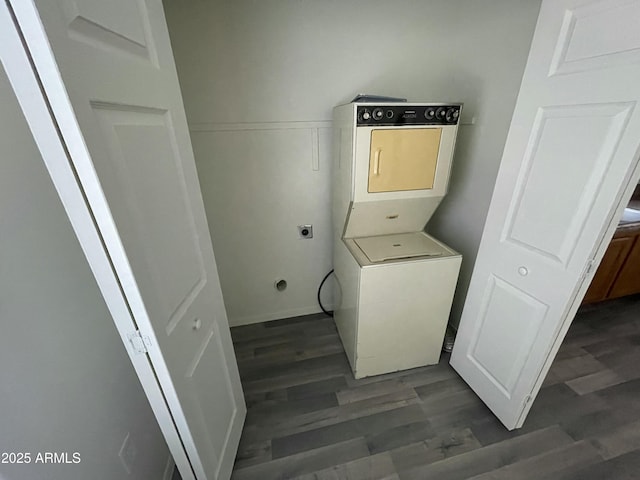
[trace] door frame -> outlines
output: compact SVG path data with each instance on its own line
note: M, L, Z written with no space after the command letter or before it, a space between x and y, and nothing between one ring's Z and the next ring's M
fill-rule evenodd
M63 139L61 123L66 121L75 124L75 117L63 89L56 90L55 99L45 93L43 76L62 85L44 30L33 2L17 0L6 0L0 3L0 58L39 151L101 292L122 341L166 441L173 459L184 480L196 480L186 448L168 404L167 393L162 389L149 353L142 353L133 344L130 337L140 331L144 337L146 333L136 323L107 248L109 240L100 230L97 219L109 213L96 211L89 206L88 195L79 178L70 152L73 148ZM158 349L156 345L147 344L146 350ZM66 118L60 119L61 108Z

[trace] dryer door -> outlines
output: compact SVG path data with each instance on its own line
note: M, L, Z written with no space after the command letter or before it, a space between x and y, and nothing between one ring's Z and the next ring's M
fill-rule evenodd
M440 128L425 128L423 129L381 129L372 131L369 163L368 192L371 193L433 189L442 129Z

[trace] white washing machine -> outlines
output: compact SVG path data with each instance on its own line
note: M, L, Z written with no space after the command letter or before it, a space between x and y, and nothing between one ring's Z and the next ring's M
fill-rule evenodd
M446 193L461 110L461 104L351 103L334 108L333 222L334 266L336 281L334 319L355 376L359 378L438 363L462 256L422 230Z

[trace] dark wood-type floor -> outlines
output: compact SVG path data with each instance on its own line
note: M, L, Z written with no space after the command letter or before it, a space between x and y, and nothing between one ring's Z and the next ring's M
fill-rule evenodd
M640 478L640 295L582 309L574 322L523 428L509 433L448 365L448 356L443 355L439 365L354 381L332 319L317 315L233 328L232 332L248 408L247 418L233 474L234 480L311 479L323 480L498 479L611 480Z

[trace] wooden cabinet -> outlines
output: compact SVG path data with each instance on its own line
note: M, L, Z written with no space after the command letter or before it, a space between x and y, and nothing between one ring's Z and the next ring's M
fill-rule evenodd
M593 303L604 300L611 299L633 294L640 293L640 226L620 228L614 236L583 299L583 303Z
M634 244L619 272L617 277L609 293L608 298L616 298L640 292L640 235L636 235Z

